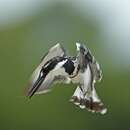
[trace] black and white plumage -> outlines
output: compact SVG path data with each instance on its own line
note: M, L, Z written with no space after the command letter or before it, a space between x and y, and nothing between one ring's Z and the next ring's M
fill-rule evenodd
M48 92L51 88L52 85L57 82L68 83L72 82L73 83L78 85L70 101L75 102L73 103L77 105L81 108L86 108L91 111L94 112L98 112L104 114L107 110L99 98L97 94L94 86L96 82L101 80L102 74L100 67L98 63L92 55L89 49L84 46L83 44L77 43L76 44L78 53L76 57L71 57L67 55L65 50L62 46L62 45L58 43L50 49L48 53L43 57L40 63L36 69L33 73L30 80L29 80L27 92L27 96L31 97L35 94L39 94Z

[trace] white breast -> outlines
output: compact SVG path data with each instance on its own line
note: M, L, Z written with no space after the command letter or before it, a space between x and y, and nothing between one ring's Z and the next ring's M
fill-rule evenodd
M85 71L86 72L81 73L80 76L81 83L83 84L84 88L82 89L86 90L88 89L89 86L90 88L91 76L91 71L89 65L88 65Z

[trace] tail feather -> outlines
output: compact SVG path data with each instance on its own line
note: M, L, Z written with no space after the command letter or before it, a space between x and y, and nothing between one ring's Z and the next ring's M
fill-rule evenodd
M75 92L72 97L70 101L77 105L82 109L86 108L88 111L99 113L104 114L108 111L107 110L104 105L101 101L97 95L95 88L93 90L91 93L86 93L86 95L84 96L82 91L79 86L78 88L77 86L77 90L76 88Z

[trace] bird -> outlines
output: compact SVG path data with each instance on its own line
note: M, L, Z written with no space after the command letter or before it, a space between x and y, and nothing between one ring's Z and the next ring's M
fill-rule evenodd
M37 94L43 94L49 92L54 84L57 83L63 83L68 84L72 83L77 85L76 89L70 100L72 102L76 105L83 109L87 108L86 109L94 113L98 113L105 114L107 111L107 109L98 96L95 88L95 84L97 81L101 81L102 77L102 71L99 64L89 49L84 45L86 44L78 43L77 41L76 45L77 55L75 56L69 56L66 51L62 45L62 44L58 43L49 49L49 50L42 58L40 63L36 68L31 76L27 85L26 96L30 98L34 95Z

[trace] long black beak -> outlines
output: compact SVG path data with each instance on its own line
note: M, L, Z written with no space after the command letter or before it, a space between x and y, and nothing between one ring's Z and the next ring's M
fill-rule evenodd
M31 89L30 91L29 89L28 96L30 98L31 98L39 88L43 82L45 78L44 76L40 77L39 75L39 77Z

